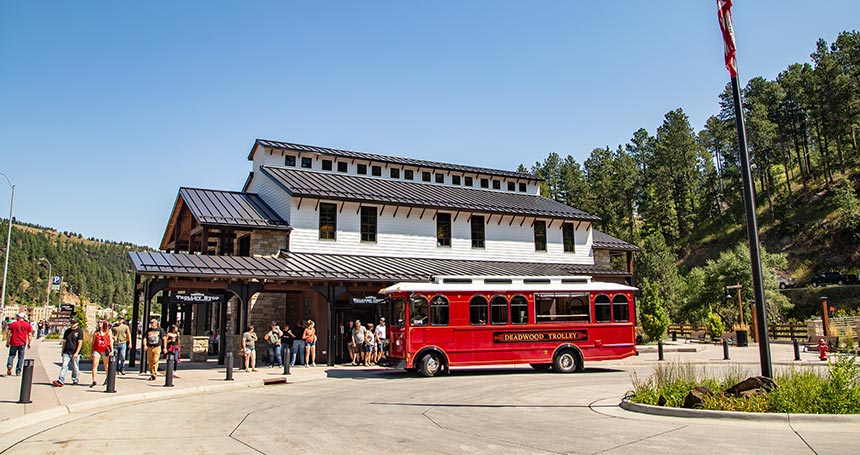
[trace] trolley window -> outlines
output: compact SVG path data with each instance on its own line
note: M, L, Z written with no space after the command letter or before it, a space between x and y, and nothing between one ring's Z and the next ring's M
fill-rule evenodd
M540 323L555 322L590 322L589 299L588 293L539 293L535 294L536 316L536 322Z
M513 324L527 324L529 316L528 311L528 301L523 295L517 295L512 297L510 302L511 322Z
M422 326L427 324L429 302L424 296L412 296L410 303L410 318L413 326Z
M508 300L503 296L499 295L492 298L490 303L491 313L491 324L508 324Z
M396 327L400 327L404 326L405 322L405 313L406 303L404 298L396 298L392 300L392 308L394 317L390 324Z
M611 305L609 297L605 294L601 294L596 297L594 301L595 311L595 322L611 322Z
M440 295L434 297L430 303L430 325L438 326L439 325L448 325L449 321L449 303L448 299Z
M619 294L614 297L612 301L613 305L613 317L615 322L625 322L629 321L629 309L628 300L626 296L622 294Z
M470 301L470 321L471 325L486 325L488 318L488 303L487 299L479 295L475 295Z

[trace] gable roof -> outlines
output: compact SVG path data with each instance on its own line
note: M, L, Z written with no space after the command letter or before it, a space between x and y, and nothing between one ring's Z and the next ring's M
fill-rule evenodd
M505 177L535 181L544 180L530 174L518 172L439 162L376 154L347 150L337 149L261 139L257 139L249 154L248 159L252 161L258 145L259 146L289 150L312 152L330 156L390 163L407 166L413 166L421 168L429 168L442 169L466 173L495 175Z
M593 232L592 249L600 249L616 251L641 251L640 247L599 231L595 229Z
M261 166L261 172L272 179L293 196L356 202L376 203L428 208L497 213L506 215L546 217L593 221L600 218L556 201L533 195L407 181L279 167Z

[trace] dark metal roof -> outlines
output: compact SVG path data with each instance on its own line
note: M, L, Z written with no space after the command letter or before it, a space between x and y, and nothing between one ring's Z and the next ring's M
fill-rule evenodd
M248 257L161 253L155 252L129 252L136 273L143 275L229 279L309 280L316 281L374 281L378 282L427 281L433 276L444 275L492 276L566 276L570 275L611 276L624 277L630 274L593 265L549 263L535 263L388 257L283 252L280 257Z
M486 212L520 216L535 216L584 220L598 220L598 217L555 201L534 195L495 191L428 183L419 183L407 181L287 168L262 166L262 172L271 177L293 196L360 202L413 206L425 208Z
M599 231L595 230L593 232L592 249L634 251L639 251L642 249L637 246Z
M254 151L257 145L273 148L310 152L339 157L360 159L426 168L444 169L466 173L485 174L538 181L543 180L533 175L512 171L494 169L438 162L383 155L354 151L337 149L284 142L261 139L257 139L247 159L252 160Z
M284 220L256 194L248 193L189 188L182 187L179 191L179 195L194 217L200 225L211 226L264 228L281 230L286 229L291 229L288 223Z

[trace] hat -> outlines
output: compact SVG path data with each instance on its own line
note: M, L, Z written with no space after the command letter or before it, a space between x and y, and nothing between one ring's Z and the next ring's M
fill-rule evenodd
M379 320L383 322L385 321L385 318L384 317L380 317Z
M22 319L26 318L26 314L23 312L19 312L16 316L18 317L16 318L20 318Z

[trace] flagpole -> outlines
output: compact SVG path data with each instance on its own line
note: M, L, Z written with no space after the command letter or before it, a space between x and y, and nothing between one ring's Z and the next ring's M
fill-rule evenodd
M766 311L766 304L762 277L761 258L756 212L755 197L752 180L749 156L747 148L740 90L737 75L731 78L737 131L739 143L744 203L752 271L752 277L756 312L755 316L758 326L758 341L762 376L773 378Z

